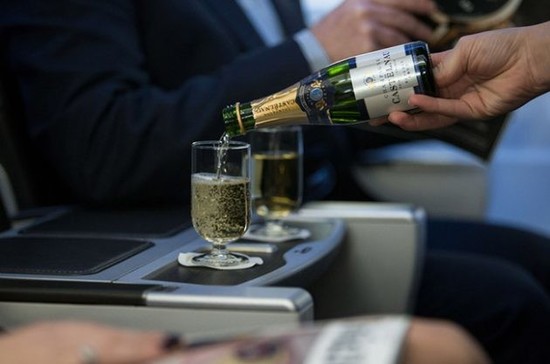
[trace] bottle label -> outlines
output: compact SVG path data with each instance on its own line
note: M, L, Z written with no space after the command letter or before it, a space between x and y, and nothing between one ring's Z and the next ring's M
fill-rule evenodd
M412 88L418 85L414 62L411 56L397 58L393 58L388 55L374 65L351 69L350 75L356 99L362 99L373 96L380 95L394 103L404 102L402 99L392 98L392 94L401 89Z
M392 58L400 58L406 56L407 54L405 46L401 45L391 47L381 50L367 53L356 56L355 59L356 67L360 67L369 66L377 63L381 61L381 60L385 54Z
M412 42L379 50L358 55L353 58L356 67L362 67L371 65L377 63L386 55L392 58L399 58L418 53L422 53L427 55L429 52L427 44L421 41L415 41L417 42Z
M374 118L386 115L391 111L400 110L408 110L412 108L408 105L408 98L414 91L414 87L418 86L417 74L414 61L412 56L406 56L397 58L393 58L389 52L384 54L374 65L351 69L350 74L352 84L356 99L364 99L370 118Z
M398 90L389 95L378 95L365 98L363 100L369 115L369 119L373 119L387 115L393 111L407 111L413 109L408 103L407 101L410 96L415 93L414 88L408 88L404 89ZM402 102L397 102L399 100Z

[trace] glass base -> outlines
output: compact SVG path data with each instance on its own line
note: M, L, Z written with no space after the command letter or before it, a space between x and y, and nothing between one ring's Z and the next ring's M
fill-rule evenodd
M236 266L237 265L247 263L249 259L246 255L235 253L223 253L209 252L195 257L194 256L192 260L205 266L222 267Z
M282 224L273 224L267 223L269 224L262 225L257 228L253 231L254 235L262 235L267 237L282 238L287 238L300 237L302 229Z
M292 226L275 224L275 226L267 224L259 224L255 225L252 225L244 236L244 238L249 240L276 243L280 243L290 241L307 239L311 236L311 232L307 229Z

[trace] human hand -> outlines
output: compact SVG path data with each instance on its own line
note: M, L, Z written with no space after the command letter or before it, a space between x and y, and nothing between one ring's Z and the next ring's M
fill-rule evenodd
M461 119L488 119L516 109L534 97L548 91L550 74L545 68L550 59L549 42L550 22L539 25L521 28L513 28L481 33L461 38L453 49L442 53L433 54L434 74L439 91L439 97L431 97L424 95L412 95L409 99L409 105L420 108L424 113L410 114L402 112L392 112L387 120L407 130L424 130L445 127Z
M431 28L420 20L418 16L427 16L436 9L435 3L431 0L347 0L310 28L312 32L324 48L331 61L335 61L359 54L404 43L413 40L428 40L431 36L432 32Z
M47 364L76 364L87 363L118 364L145 363L163 356L173 341L173 337L157 332L144 332L120 329L94 323L70 321L61 321L59 322L42 322L22 327L10 332L3 333L0 337L0 357L4 363L32 364L36 363Z
M319 343L319 337L323 332L322 325L316 329L310 325L304 330L293 328L284 331L277 329L275 335L258 333L252 336L243 336L235 339L192 348L155 362L153 364L202 364L225 363L277 363L294 364L314 361L313 357L322 358L315 343ZM410 327L406 330L401 348L400 363L407 364L490 364L490 358L478 342L464 329L449 321L415 317L410 320ZM368 317L365 322L369 329L360 334L360 325L348 332L351 338L348 360L354 353L358 357L352 362L359 362L362 355L377 357L376 354L381 352L392 353L392 346L397 350L401 342L397 341L401 335L396 327L396 320L388 325L377 325L376 321L380 322L380 318L374 317L374 325L368 325ZM360 323L361 317L348 320L339 321L343 325L346 321ZM338 358L337 348L334 356ZM337 346L327 344L325 347ZM328 357L326 351L324 357ZM392 356L388 354L386 359Z
M439 363L454 364L489 364L490 360L484 350L476 340L467 332L462 328L452 322L444 320L416 318L412 322L410 329L405 339L403 347L402 362L408 364L435 364Z

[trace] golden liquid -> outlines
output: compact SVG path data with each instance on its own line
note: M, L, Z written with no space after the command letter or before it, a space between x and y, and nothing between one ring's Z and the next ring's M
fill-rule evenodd
M221 175L219 179L216 174L202 173L196 173L191 176L192 188L192 203L191 208L193 227L205 239L215 244L224 244L238 239L247 231L250 221L250 206L249 179L244 177L233 177Z
M301 202L301 181L300 156L295 152L275 152L269 153L253 154L253 187L252 191L254 208L258 215L269 219L279 219L287 216L293 211L298 208Z

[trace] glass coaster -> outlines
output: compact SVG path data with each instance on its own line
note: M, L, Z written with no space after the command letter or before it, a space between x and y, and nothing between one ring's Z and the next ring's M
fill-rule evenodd
M251 257L241 253L232 253L232 254L244 256L248 258L246 261L232 265L227 266L223 266L215 264L210 264L206 261L200 262L193 260L194 257L201 255L204 253L189 252L187 253L180 253L178 256L178 264L188 267L204 267L221 270L233 270L244 269L263 264L263 259L259 257Z

